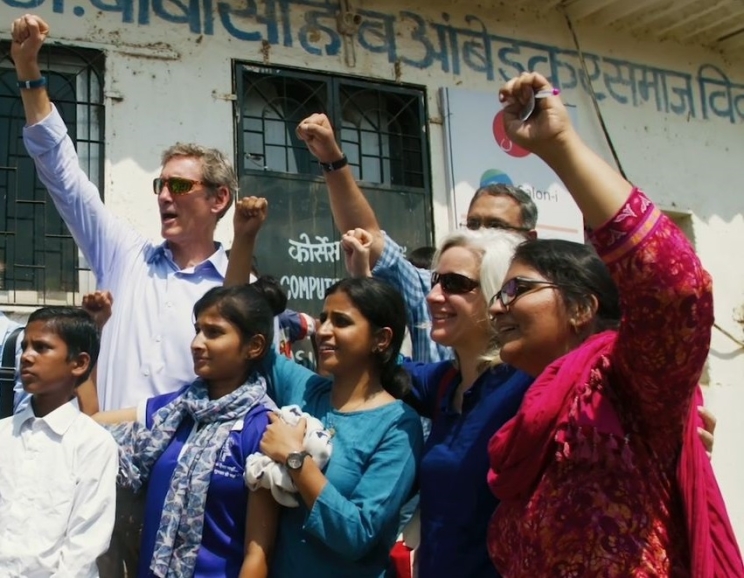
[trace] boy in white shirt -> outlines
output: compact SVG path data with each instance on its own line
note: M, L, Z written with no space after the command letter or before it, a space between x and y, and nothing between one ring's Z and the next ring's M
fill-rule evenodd
M0 421L0 573L5 577L62 577L97 578L96 558L108 549L114 522L118 448L110 434L71 403L76 387L86 379L96 362L100 344L98 331L90 315L81 309L69 307L47 307L34 312L29 318L22 344L21 377L25 391L32 395L31 403L14 416Z

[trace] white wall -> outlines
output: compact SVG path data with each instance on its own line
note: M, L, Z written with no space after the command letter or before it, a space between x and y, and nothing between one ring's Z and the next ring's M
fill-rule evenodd
M227 23L243 33L230 33L215 8L212 28L204 12L185 17L170 3L166 8L183 21L177 24L161 10L140 14L137 1L130 3L134 22L125 22L121 12L98 12L91 3L78 3L86 12L79 17L71 5L64 6L64 14L54 14L51 1L46 0L37 11L52 25L52 39L106 50L106 195L109 206L147 234L157 238L159 223L150 184L158 169L160 151L177 140L191 140L234 151L231 59L290 66L424 85L428 89L435 226L438 235L454 224L445 184L442 115L438 94L442 86L461 86L496 93L501 81L498 68L510 69L499 57L498 50L510 47L513 40L534 42L539 46L519 45L519 54L506 55L526 65L529 57L550 56L549 47L573 50L573 41L562 18L552 13L537 15L501 7L477 13L491 37L496 82L465 64L463 42L477 38L459 35L459 74L444 71L440 60L411 65L435 53L417 38L416 26L425 25L427 42L436 44L437 28L448 35L455 29L480 31L477 21L466 22L466 16L478 9L465 0L443 3L435 10L427 2L404 3L411 14L402 14L400 2L351 0L356 9L376 12L365 16L367 24L387 22L394 34L385 40L383 26L362 31L368 47L354 41L353 59L350 50L328 55L325 46L336 35L334 14L320 2L290 1L285 30L279 3L273 0L258 3L258 15L230 16ZM582 51L603 57L602 71L611 77L615 70L611 58L621 61L626 74L634 62L636 74L661 70L688 75L694 102L694 114L659 111L653 101L640 98L637 106L607 97L600 104L609 133L627 174L662 207L692 214L694 241L704 263L714 277L717 323L736 340L744 341L744 329L738 319L744 317L744 268L740 263L744 237L742 184L744 180L744 73L741 60L732 62L706 49L656 43L578 28ZM707 400L719 419L714 463L741 541L744 536L744 472L738 440L744 439L744 423L739 414L744 405L744 349L721 331L714 330L709 371L711 385ZM714 64L728 75L738 100L733 122L709 113L704 119L698 73L703 64ZM580 130L589 143L612 160L587 92L570 88L563 93L564 100L578 106ZM2 29L27 10L8 7L9 0L0 0ZM276 37L271 39L265 17L267 4L276 8ZM669 76L669 101L678 102L671 84L684 78ZM318 26L309 28L304 14L316 14ZM229 243L229 226L223 226L218 234ZM594 87L607 94L603 79L598 77ZM615 90L627 95L630 88L617 86ZM234 12L246 3L233 0ZM561 58L576 65L577 59L565 55ZM565 84L567 69L561 68L561 79ZM162 6L162 0L152 0L153 7ZM547 71L544 62L537 69Z

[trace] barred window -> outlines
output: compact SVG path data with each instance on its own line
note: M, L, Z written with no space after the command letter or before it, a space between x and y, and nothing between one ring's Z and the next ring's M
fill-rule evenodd
M35 168L24 147L22 134L25 118L14 69L10 57L10 43L0 41L0 216L0 302L22 305L69 304L79 302L79 294L93 289L94 281L67 228L56 210L45 188L38 179ZM82 167L99 189L102 181L104 156L103 53L93 50L54 46L44 46L40 55L41 72L47 77L49 94L65 120L70 135L77 149Z
M431 193L428 143L426 137L426 93L421 87L382 83L288 69L237 64L235 70L238 169L242 195L266 196L270 201L270 217L256 251L259 273L276 276L288 292L291 307L311 311L318 310L326 287L336 279L346 276L342 255L338 253L338 235L332 219L327 193L319 165L295 132L300 121L314 113L326 113L333 124L337 139L348 158L352 171L373 207L381 225L394 239L409 250L432 243Z

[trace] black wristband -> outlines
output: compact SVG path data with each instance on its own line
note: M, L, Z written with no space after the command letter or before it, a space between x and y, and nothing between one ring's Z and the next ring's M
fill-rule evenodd
M329 163L324 163L319 161L319 165L324 172L332 172L340 169L348 165L348 159L345 154L340 159Z
M17 85L19 89L33 89L45 87L47 84L47 78L43 76L34 80L18 81Z

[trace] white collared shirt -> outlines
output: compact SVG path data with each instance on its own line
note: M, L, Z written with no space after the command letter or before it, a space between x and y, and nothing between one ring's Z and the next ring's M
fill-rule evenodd
M93 578L98 576L95 559L108 549L114 524L116 499L116 478L118 467L118 446L110 434L68 402L43 418L35 417L31 404L12 417L0 420L0 574L4 577L18 577Z

